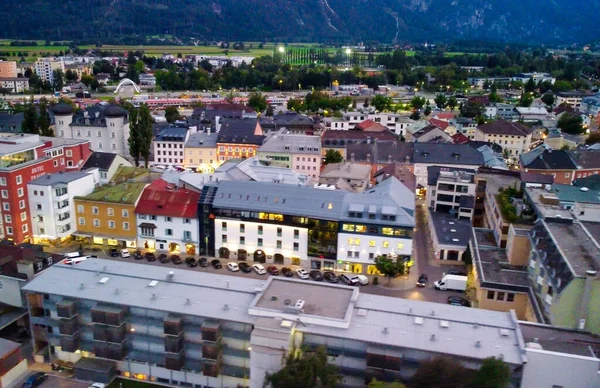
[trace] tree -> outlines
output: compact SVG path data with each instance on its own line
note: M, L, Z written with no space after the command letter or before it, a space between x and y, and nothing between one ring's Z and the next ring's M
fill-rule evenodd
M382 112L388 110L390 107L392 102L391 98L390 98L379 94L374 96L372 100L371 105L374 106L377 111Z
M438 388L443 387L450 388L463 387L467 386L471 379L473 372L469 371L459 362L449 358L439 358L422 362L411 380L411 386L422 388Z
M458 102L456 98L457 97L451 96L448 100L447 105L450 109L452 111L458 106Z
M509 366L500 359L492 357L485 359L477 372L476 372L472 387L483 388L504 388L509 386L511 374Z
M598 132L595 132L591 133L585 141L586 146L587 145L590 145L598 143L600 143L600 132L596 131Z
M420 119L420 113L418 111L414 111L409 117L410 119L415 120L415 121Z
M396 277L404 274L408 271L404 261L397 258L395 259L384 256L378 256L375 260L375 265L378 271L388 277L388 285L390 282L392 277Z
M541 98L541 100L548 108L552 108L555 102L555 98L554 94L553 94L549 92L549 93L544 94Z
M269 384L274 388L318 387L335 388L342 377L338 374L338 367L329 363L329 357L324 346L320 346L314 352L302 351L291 351L286 360L285 365L282 369L273 374L266 373L265 381L265 385Z
M562 131L569 134L577 135L584 134L585 130L583 126L582 118L578 116L574 116L568 113L563 113L559 119L557 125Z
M48 112L48 101L43 97L39 100L39 104L38 106L39 110L39 114L37 118L37 129L40 135L45 136L54 137L54 132L50 126L51 122L50 116Z
M357 107L356 100L357 99L353 99L352 104L352 110L355 111Z
M24 118L22 124L22 129L23 133L39 134L38 125L37 113L36 108L33 102L33 95L30 100L26 103L24 111Z
M534 100L533 94L530 92L524 92L523 94L522 92L520 99L518 103L518 106L525 107L530 107L532 104Z
M437 94L434 100L434 102L436 105L438 109L443 110L447 104L449 102L448 101L445 95L441 93L439 94Z
M64 86L64 74L62 70L61 69L57 69L53 71L53 81L52 86L55 91L61 91Z
M343 162L343 157L339 151L337 150L332 149L328 149L326 152L325 156L325 160L324 164L339 163Z
M85 85L89 87L92 85L95 80L96 80L94 76L89 74L84 73L81 78L81 82Z
M411 99L410 103L414 110L420 110L425 104L427 100L423 97L416 96Z
M72 83L77 81L78 80L78 76L76 72L69 69L68 69L65 74L66 81Z
M141 144L142 140L139 125L139 117L138 110L131 105L128 108L129 114L130 132L130 136L128 140L129 150L130 155L134 159L136 168L139 165L140 154Z
M272 105L269 105L267 108L266 112L266 116L269 117L273 117L274 115L274 109Z
M390 382L392 383L378 381L376 378L373 378L367 387L370 388L405 388L407 387L403 384L399 382Z
M363 107L368 108L369 106L369 99L367 98L365 98L365 100L363 104Z
M472 118L474 118L478 116L483 116L483 115L485 111L485 107L481 103L477 102L467 101L461 106L460 110L463 117Z
M429 101L425 107L424 114L427 118L431 113L432 111L430 104L429 106Z
M257 112L262 112L267 108L268 104L266 98L261 93L257 92L252 92L249 96L247 105L251 107Z
M179 110L174 106L167 106L165 110L165 117L167 121L167 122L172 123L180 119L181 117Z
M138 120L140 135L140 156L144 158L144 164L147 169L148 166L150 153L151 149L151 145L153 140L153 135L152 126L153 122L150 110L146 104L142 104L139 110L139 122Z

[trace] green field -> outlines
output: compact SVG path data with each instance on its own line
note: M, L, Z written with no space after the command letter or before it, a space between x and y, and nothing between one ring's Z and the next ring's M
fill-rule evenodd
M131 45L102 45L100 50L122 53L126 51L135 51L139 50L144 51L145 54L151 56L159 56L166 53L175 55L180 53L184 56L193 54L200 55L204 54L209 55L225 55L226 50L230 56L260 56L273 54L272 53L273 48L267 46L262 49L257 48L258 44L254 44L252 49L246 51L242 51L230 49L222 49L216 46L178 46L174 45L156 46L147 46L141 45L137 46ZM96 46L80 46L81 49L94 49Z

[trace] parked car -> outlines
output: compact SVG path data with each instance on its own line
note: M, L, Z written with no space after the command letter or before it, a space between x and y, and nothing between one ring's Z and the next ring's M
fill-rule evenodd
M247 273L251 272L252 270L251 266L245 262L240 262L238 265L239 268L242 272Z
M133 256L135 260L141 260L145 257L144 256L140 250L137 250L135 251Z
M457 296L449 296L447 300L449 305L459 306L470 307L471 305L469 300L463 297Z
M218 259L215 259L210 262L210 263L213 267L213 268L217 269L221 269L222 268L222 264L221 263Z
M87 388L106 388L107 386L107 385L103 383L96 382L94 383Z
M275 275L273 276L279 275L279 271L277 267L273 266L268 266L267 268L267 272L272 275Z
M338 278L334 272L330 271L325 271L323 274L325 280L331 283L338 283Z
M451 269L449 270L448 270L447 274L451 275L466 276L467 276L467 273L465 271L458 269Z
M112 257L116 257L120 256L120 254L117 248L111 248L109 252L111 258Z
M281 274L287 277L292 277L294 275L293 271L289 268L287 267L283 267L281 270Z
M230 271L235 272L239 271L239 265L237 263L233 262L229 262L228 264L227 262L227 267Z
M305 280L310 278L309 274L306 270L302 269L298 269L296 270L296 274L300 279L304 279Z
M311 270L309 274L310 278L311 278L316 281L322 281L323 279L323 274L318 270Z
M264 266L260 264L254 264L253 266L252 264L252 268L257 274L261 275L266 274L266 270Z
M178 265L182 263L182 261L179 255L171 255L170 259L174 264Z
M169 257L165 254L160 254L158 258L159 262L162 263L168 263L169 261Z
M150 252L146 252L145 255L144 255L147 261L150 262L156 261L156 257L154 253Z
M131 256L131 255L128 249L122 249L120 252L122 258L127 258Z
M428 276L425 274L421 274L418 279L416 285L419 287L424 287L427 285L428 281Z
M79 264L79 263L88 259L90 257L86 256L79 256L81 257L70 258L63 260L63 263L69 265Z
M187 257L185 260L186 264L190 267L195 267L199 264L198 263L194 257Z
M198 265L201 267L207 267L209 264L208 259L204 257L202 257L198 259Z
M355 276L346 274L341 274L338 279L342 282L347 285L356 286L358 285L358 280Z
M23 383L22 387L25 388L31 388L40 386L42 383L46 381L48 377L46 373L41 372L37 372L27 378L27 380Z

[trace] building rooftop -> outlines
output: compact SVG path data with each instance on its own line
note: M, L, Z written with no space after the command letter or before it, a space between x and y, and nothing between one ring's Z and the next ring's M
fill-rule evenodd
M519 327L524 339L525 343L537 343L546 351L558 352L563 353L581 356L600 358L600 337L596 335L583 331L563 328L554 326L534 323L531 322L519 321Z
M600 168L600 150L589 150L591 149L583 150L578 149L568 151L571 157L577 164L581 169L593 169Z
M531 151L520 155L520 161L524 168L540 170L554 170L558 169L567 170L573 170L577 169L577 165L570 155L568 151L562 150L552 150L545 147L538 147Z
M158 135L156 136L155 141L181 142L185 142L188 134L188 128L186 127L183 128L179 127L169 126L169 127L162 129Z
M151 182L160 177L161 173L153 173L148 169L142 167L128 166L119 166L117 170L111 179L111 182L117 183L121 183L130 181L151 183Z
M577 222L570 224L554 222L545 222L547 229L550 233L553 240L559 249L560 253L568 260L569 267L575 276L584 277L587 270L600 271L600 249L595 241L588 236L583 228L581 223Z
M471 232L472 226L471 221L467 220L457 219L449 214L438 212L430 212L430 222L433 224L439 245L448 245L466 248L471 237Z
M258 150L258 152L290 153L309 154L316 154L321 155L321 139L319 136L296 134L289 134L284 128L278 131L269 133L263 145Z
M325 180L332 179L342 179L370 181L371 166L362 164L346 162L341 163L331 163L325 166L320 174L320 178Z
M533 172L520 171L520 178L522 182L527 183L550 185L552 184L554 179L552 175Z
M484 133L489 134L505 135L520 136L526 136L532 132L530 128L520 123L504 120L497 120L489 123L478 126L478 130ZM546 113L548 112L544 110Z
M53 186L59 184L67 184L82 178L89 174L85 172L75 171L72 172L61 172L52 174L48 174L31 181L28 184L40 186Z
M558 198L554 192L550 190L546 190L545 188L526 187L524 193L532 204L535 211L538 217L544 219L550 219L573 220L573 214L568 210L560 206Z
M216 180L234 180L281 183L286 184L301 185L305 185L309 183L308 177L288 168L282 167L263 157L256 156L246 159L240 159L228 160L218 167L213 175Z
M97 168L101 170L108 170L118 155L114 153L100 152L93 151L90 155L82 167L82 169Z
M385 166L375 173L373 177L374 178L379 181L379 177L383 180L390 178L392 176L396 178L414 193L416 189L416 176L404 165L396 163L392 163Z
M413 156L414 143L406 143L395 140L393 141L380 141L368 143L355 143L351 141L344 143L346 148L346 158L351 161L372 163L382 164L403 163L408 163L412 162Z
M169 216L183 218L196 218L198 202L201 194L184 189L177 189L177 187L168 183L164 180L158 179L144 189L135 209L135 214L156 215Z
M377 141L394 141L398 139L394 134L388 131L377 132L349 131L327 130L322 133L322 142L323 146L330 147L338 146L342 148L350 143L371 143Z
M104 202L124 204L131 205L135 204L146 185L144 182L125 182L114 185L108 184L95 189L91 194L81 197L75 197L75 199L83 200L87 201Z
M21 344L17 342L12 341L2 338L0 338L0 359L2 359L16 349L21 347Z
M600 203L600 191L587 188L561 184L553 184L552 189L555 194L561 202L570 202L593 203L597 204Z
M436 166L427 166L428 178L428 185L433 186L440 180L447 182L464 183L468 184L470 183L474 183L475 174L477 173L477 170L451 167L445 167L436 165Z
M470 165L474 165L479 166L484 164L484 159L481 153L467 144L451 144L429 143L414 143L414 163L438 164L445 165L453 164Z
M223 120L218 135L217 143L248 144L258 145L259 146L263 144L265 137L263 134L262 129L257 119L229 119Z
M190 135L185 145L186 148L216 148L217 137L217 133L207 133L201 132L203 133L195 133Z

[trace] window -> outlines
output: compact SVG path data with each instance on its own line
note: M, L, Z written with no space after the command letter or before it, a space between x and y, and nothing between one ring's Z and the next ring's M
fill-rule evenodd
M27 212L21 212L20 215L21 221L25 221L27 218ZM42 219L39 220L42 221L43 221L43 217Z
M263 240L262 238L258 238L258 244L256 244L260 247L264 246L263 245Z
M84 206L82 205L77 205L77 212L79 213L83 213L84 211Z
M404 249L404 243L398 243L397 245L397 249L400 250Z
M18 197L22 197L24 194L24 189L22 188L18 188L17 193L18 193Z
M83 217L79 217L78 220L78 224L81 225L85 225L85 218Z
M127 209L123 209L122 212L122 217L127 218L129 217L129 213Z
M99 219L93 219L93 226L96 227L100 227L100 223Z
M10 211L10 207L9 203L3 203L3 210L8 211Z
M374 259L374 253L369 253L369 259L372 260Z
M565 178L569 178L570 177L570 173L565 173Z
M240 240L239 241L241 242L238 242L242 245L246 244L245 243L245 236L240 236Z
M293 250L295 251L299 251L299 243L295 242L293 244Z
M92 213L95 215L99 214L99 208L95 206L93 206L92 209Z
M42 205L40 204L36 204L36 210L43 210L42 207Z
M260 225L258 227L258 235L263 235L263 227L264 226Z
M168 216L165 216L165 221L168 222L172 222L172 217Z
M281 237L282 235L282 228L278 227L277 230L277 237Z
M487 299L493 300L495 296L495 292L493 291L488 291L487 294Z
M298 229L294 229L294 239L298 239L299 237L299 231Z
M172 236L173 234L173 230L171 229L167 229L166 228L165 233L168 236Z
M515 294L513 293L507 293L507 302L514 302Z
M227 222L222 222L222 229L223 231L227 231Z
M7 190L1 190L1 197L5 199L7 199L9 195Z
M505 292L497 292L496 300L503 301L504 301Z
M227 243L227 235L223 234L222 237L222 243Z
M97 131L97 137L102 137L102 131Z
M19 203L19 209L25 209L26 205L24 200L20 200Z
M68 157L72 157L72 150L66 150L66 156Z
M16 178L16 183L18 184L22 184L22 176L20 175L19 174Z
M26 224L22 225L22 231L23 233L27 233L28 231L28 226L29 225Z
M383 244L383 248L387 248L389 247L389 243L388 241L384 241Z
M375 247L375 240L370 240L369 243L369 247Z
M115 222L111 220L109 220L109 228L114 229L115 227Z
M276 243L276 247L277 249L281 249L282 247L282 242L281 240L277 240Z
M11 215L7 214L5 216L5 221L6 223L10 223L12 222L12 218Z
M12 235L13 233L13 229L12 227L8 227L6 228L7 232L8 235Z
M240 224L240 233L245 233L245 224Z
M4 177L0 177L0 186L6 186L7 184L6 178Z
M107 209L108 213L108 216L114 216L114 210L113 208L109 208Z
M107 172L103 171L101 171L100 174L100 179L107 179Z

